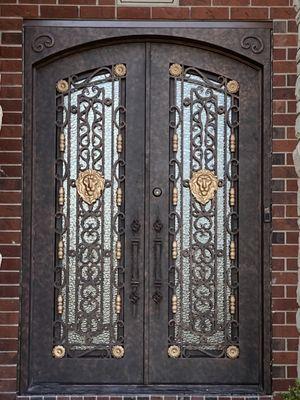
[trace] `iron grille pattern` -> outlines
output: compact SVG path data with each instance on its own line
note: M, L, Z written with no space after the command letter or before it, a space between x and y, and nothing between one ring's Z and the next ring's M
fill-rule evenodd
M126 129L125 89L126 67L121 75L115 65L101 68L79 76L71 75L66 80L62 91L58 85L56 96L57 112L57 149L56 172L57 201L56 212L56 257L54 286L55 292L54 345L63 345L67 357L84 357L88 356L111 357L113 346L124 344L123 302L124 292L124 252L125 220L123 195L125 187L125 162L124 145ZM78 176L85 171L91 171L105 180L103 191L95 200L89 203L77 193ZM91 178L85 188L92 194L98 183Z
M173 353L175 357L209 357L238 356L238 191L238 147L239 107L239 84L223 76L219 76L193 68L173 64L170 68L170 167L169 246L169 350L169 355ZM197 200L190 190L190 178L198 171L211 171L218 179L218 188L212 198L203 204ZM229 352L232 350L237 351L235 355Z

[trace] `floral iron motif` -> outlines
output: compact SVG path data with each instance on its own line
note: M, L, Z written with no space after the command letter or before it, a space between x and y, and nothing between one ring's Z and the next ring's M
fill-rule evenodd
M127 71L127 69L125 65L123 64L116 64L114 67L114 72L115 76L120 77L122 77L126 75Z
M119 345L116 345L112 347L112 356L117 359L123 358L125 352L123 347Z
M218 188L218 179L212 171L206 170L205 169L194 172L193 173L189 183L190 189L193 195L198 202L202 204L206 204L209 200L213 199L214 195Z
M54 346L52 350L52 356L55 358L63 358L65 355L65 348L61 345L56 345L58 346Z
M97 172L98 171L88 169L80 173L76 181L77 192L86 203L91 204L95 202L99 198L100 198L104 190L105 184L105 180L101 173Z
M226 353L227 357L231 359L235 359L239 357L240 352L238 347L233 345L232 345L227 348Z
M63 94L67 92L69 89L69 85L67 81L65 80L59 80L56 85L56 88L58 92Z
M171 76L178 77L182 74L183 70L182 66L179 64L175 63L170 66L169 71Z
M232 80L228 82L226 86L228 92L232 94L234 94L238 92L239 90L239 84L236 80Z
M178 358L180 355L181 354L180 347L176 345L170 345L168 349L168 353L169 357L174 358Z

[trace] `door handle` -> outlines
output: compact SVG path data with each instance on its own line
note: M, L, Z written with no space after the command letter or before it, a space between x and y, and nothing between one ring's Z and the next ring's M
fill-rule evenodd
M136 316L136 308L139 298L138 290L139 286L139 270L138 266L139 258L139 254L140 242L138 238L134 237L131 241L131 282L130 280L131 288L131 292L129 296L130 301L133 307L133 315ZM140 225L139 221L135 219L131 225L131 229L134 235L137 235L140 229Z
M153 270L154 276L154 293L152 297L154 303L158 305L161 301L163 297L161 293L162 279L161 273L162 251L163 244L161 239L160 237L160 233L163 227L162 222L158 219L154 222L153 227L154 231L156 232L156 236L153 243L154 259L154 266Z

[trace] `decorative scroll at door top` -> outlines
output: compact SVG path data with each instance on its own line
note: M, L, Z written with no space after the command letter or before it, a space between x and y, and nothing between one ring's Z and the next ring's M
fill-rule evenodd
M169 251L169 333L168 356L173 358L192 357L226 357L232 359L239 357L238 310L238 167L239 83L229 78L202 71L196 68L174 64L169 67L170 81L170 197L169 230L170 234Z

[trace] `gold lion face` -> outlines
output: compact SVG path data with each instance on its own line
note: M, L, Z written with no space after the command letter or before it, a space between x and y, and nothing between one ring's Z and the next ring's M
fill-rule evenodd
M218 188L218 178L214 174L214 173L208 170L200 170L192 173L192 177L189 184L190 185L190 189L192 193L196 200L202 204L205 204L214 197L215 193Z
M80 196L86 203L91 204L95 202L99 198L100 198L104 190L105 180L101 173L97 171L93 170L87 170L80 173L76 182L77 191Z

